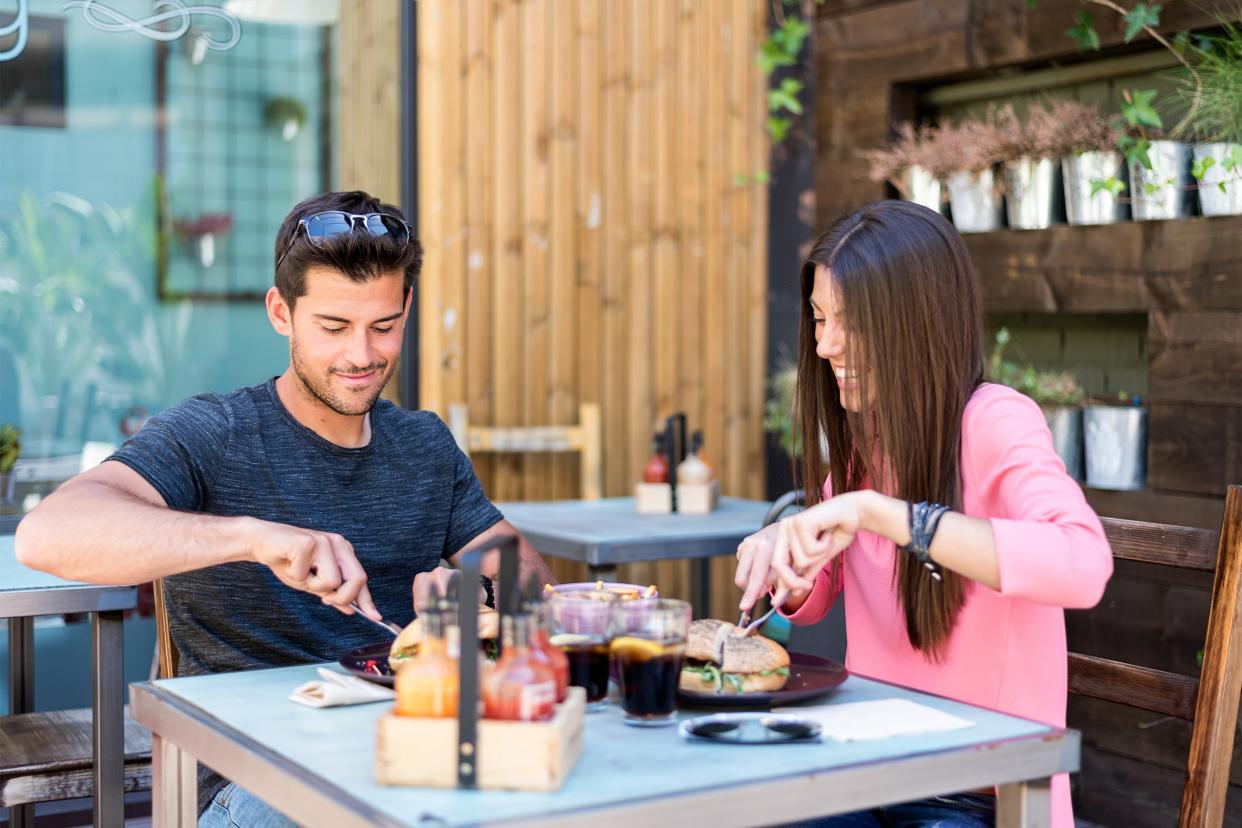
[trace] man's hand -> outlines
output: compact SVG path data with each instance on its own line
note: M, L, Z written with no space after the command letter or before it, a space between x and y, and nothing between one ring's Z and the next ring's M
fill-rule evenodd
M438 598L446 595L449 583L456 577L460 577L460 571L442 566L438 566L430 571L418 573L414 578L412 586L413 605L415 614L419 614Z
M331 606L346 614L354 614L349 604L356 601L364 613L375 620L381 620L381 615L375 607L366 584L367 576L356 556L352 545L341 535L300 528L272 522L255 520L250 545L250 554L255 561L266 566L287 586L318 596L324 604Z

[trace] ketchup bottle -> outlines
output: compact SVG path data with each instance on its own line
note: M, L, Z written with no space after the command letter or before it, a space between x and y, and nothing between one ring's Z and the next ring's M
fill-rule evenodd
M546 661L535 656L532 650L532 620L530 614L521 613L502 617L503 653L485 684L484 709L486 718L528 721L548 720L552 717L556 703L557 682L555 673Z
M643 483L669 483L669 471L668 462L664 452L664 441L662 433L656 432L653 437L652 448L652 453L643 470Z

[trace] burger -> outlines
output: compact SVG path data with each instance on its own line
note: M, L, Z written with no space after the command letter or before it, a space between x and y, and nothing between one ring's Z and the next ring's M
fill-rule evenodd
M733 694L776 691L785 687L789 674L789 657L787 651L778 643L760 635L746 635L732 623L714 619L694 620L689 627L684 663L678 687L685 692Z
M416 656L425 637L421 620L416 618L404 628L394 641L390 649L389 664L394 673L402 662ZM480 604L478 611L478 637L488 658L494 658L497 651L496 644L499 638L499 614L495 609Z

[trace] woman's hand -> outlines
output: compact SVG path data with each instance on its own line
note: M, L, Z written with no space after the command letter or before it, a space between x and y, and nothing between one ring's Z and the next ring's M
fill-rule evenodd
M761 595L767 592L775 585L776 577L770 566L779 524L772 524L749 536L742 541L736 553L738 563L735 573L735 584L744 591L738 607L749 612Z
M862 503L860 498L865 492L851 492L834 497L779 522L770 558L771 571L776 575L777 586L789 590L792 596L812 588L817 574L852 542L862 523Z

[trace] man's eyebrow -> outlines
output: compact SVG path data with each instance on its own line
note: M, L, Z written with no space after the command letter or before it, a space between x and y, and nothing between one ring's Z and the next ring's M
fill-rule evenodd
M318 319L325 321L335 322L343 324L352 324L352 320L325 314L316 313L312 315ZM373 321L369 324L380 324L398 319L402 316L403 312L398 312Z

